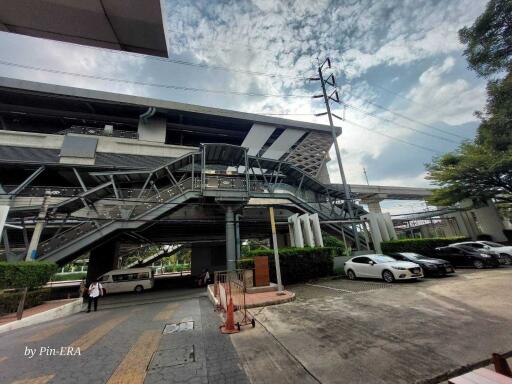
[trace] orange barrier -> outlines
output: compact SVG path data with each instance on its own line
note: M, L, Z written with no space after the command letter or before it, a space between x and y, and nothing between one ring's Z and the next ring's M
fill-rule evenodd
M235 270L233 271L218 271L214 272L214 293L217 299L218 304L216 310L226 313L226 321L221 327L222 333L235 333L234 327L236 326L239 332L242 325L246 325L250 324L254 327L255 321L248 311L246 305L246 297L245 270ZM238 320L235 324L235 311L237 315Z

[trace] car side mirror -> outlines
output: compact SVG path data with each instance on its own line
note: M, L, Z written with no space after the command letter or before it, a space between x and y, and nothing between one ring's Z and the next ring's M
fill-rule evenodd
M374 261L370 261L369 264L373 266L374 264L375 266L375 262Z

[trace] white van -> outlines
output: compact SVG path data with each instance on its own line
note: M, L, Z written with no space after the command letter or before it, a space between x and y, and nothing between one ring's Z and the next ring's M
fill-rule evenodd
M141 268L121 269L109 271L98 278L98 281L102 284L105 294L125 292L135 292L140 293L147 289L153 288L154 284L153 270L149 268Z

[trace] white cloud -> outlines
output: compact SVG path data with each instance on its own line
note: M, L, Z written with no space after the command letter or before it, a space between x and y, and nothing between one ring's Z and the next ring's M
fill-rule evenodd
M486 0L460 0L419 2L415 0L361 1L292 1L257 0L219 2L207 1L167 0L170 51L174 58L230 68L277 74L279 77L249 76L242 73L183 66L123 54L52 42L0 33L0 58L7 60L67 71L132 80L240 92L311 94L318 90L317 84L306 83L302 77L313 75L317 56L322 59L329 55L348 78L342 92L344 101L392 122L385 122L355 110L347 109L347 118L370 130L366 130L346 122L343 135L339 139L348 181L356 183L364 182L362 169L368 161L379 161L398 146L406 153L420 150L377 133L417 143L418 137L430 140L419 144L441 148L442 141L435 142L404 127L429 131L426 127L400 118L366 103L365 99L373 101L424 123L458 125L475 121L472 111L481 109L485 101L485 90L482 84L461 75L460 58L462 47L458 41L457 30L464 25L470 24L483 10ZM1 67L4 75L54 83L162 98L245 111L306 114L320 112L323 107L320 101L307 98L260 98L179 91L26 70ZM364 81L372 71L382 73L382 81L389 75L394 87L401 88L411 102L391 96L383 102L381 92ZM403 176L392 163L381 175L371 177L371 183L394 183L404 185L425 185L421 172L413 176ZM287 118L325 123L326 119L303 115L294 115ZM333 180L338 181L337 167L334 159L328 164ZM406 70L419 75L414 83L403 75Z

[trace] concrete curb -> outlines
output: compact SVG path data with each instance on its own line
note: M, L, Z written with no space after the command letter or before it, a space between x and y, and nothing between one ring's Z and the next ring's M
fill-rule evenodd
M293 294L289 297L277 300L271 300L259 303L249 304L246 306L248 309L262 307L277 305L286 303L291 302L295 300L295 293L291 292L289 293Z
M249 304L245 305L247 309L262 307L275 305L282 304L294 301L295 299L295 293L291 292L291 296L277 300L270 300L259 303ZM207 289L208 295L209 300L215 305L213 306L218 306L219 304L218 300L214 295L213 289L213 285L209 285Z
M78 299L58 307L50 309L44 312L38 313L20 320L14 321L0 326L0 334L13 330L22 328L38 324L70 315L81 311L83 302L82 298L78 298Z

